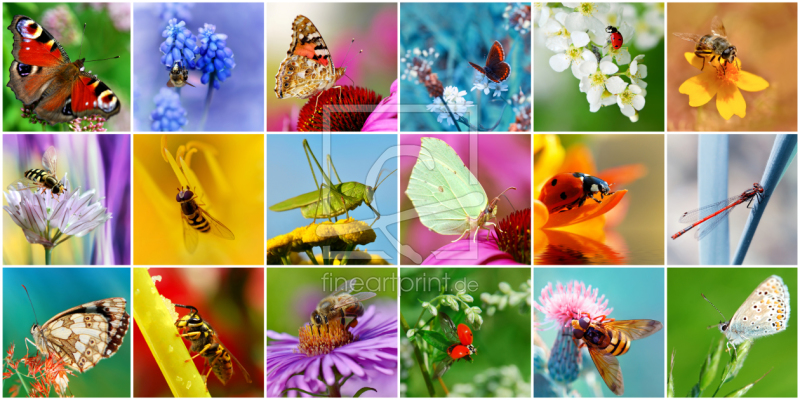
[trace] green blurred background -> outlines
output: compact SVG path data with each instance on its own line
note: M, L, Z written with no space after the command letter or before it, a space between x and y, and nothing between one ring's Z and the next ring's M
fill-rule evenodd
M569 68L561 72L557 72L550 67L549 60L555 53L545 47L544 40L534 40L534 131L664 131L664 121L665 43L662 35L655 47L642 51L636 47L636 36L631 41L626 38L623 47L628 47L632 59L640 54L645 56L641 63L647 65L648 75L644 80L647 84L646 104L639 113L640 117L638 122L632 123L629 118L623 115L617 105L605 106L595 113L590 112L585 93L579 91L579 82ZM618 7L624 7L628 10L635 10L637 17L636 29L645 26L651 30L660 29L663 36L663 15L664 3L657 3L649 5L642 3L612 4L611 14L615 14ZM643 13L654 7L661 10L661 27L647 26L650 22L644 19ZM544 30L537 25L534 31L536 35L544 35ZM627 70L631 64L617 65L622 73ZM601 15L599 18L604 24L608 24L606 17ZM622 78L626 83L630 83L630 79Z
M121 103L121 112L111 118L103 125L110 131L130 131L131 86L130 27L130 3L3 3L3 27L9 27L15 15L25 15L33 19L53 35L65 50L73 62L80 58L95 60L121 56L117 59L86 63L85 70L95 75L115 93ZM3 131L41 131L43 126L30 124L27 119L22 119L20 110L22 104L5 84L9 81L9 69L12 61L13 35L8 29L3 29L3 78ZM46 125L46 131L58 131L67 130L65 124ZM87 24L81 54L81 39L83 35L83 23ZM54 24L62 24L60 28Z
M26 285L40 325L44 324L52 317L75 306L112 297L122 297L129 300L127 311L132 314L130 301L131 285L129 268L3 268L3 351L7 350L11 344L16 345L14 356L15 361L26 355L25 338L32 338L30 330L35 321L33 310L21 285ZM69 394L79 397L131 397L131 355L132 337L130 328L121 347L115 355L107 359L103 359L92 369L69 377ZM4 380L3 396L8 396L10 387L19 383L18 378ZM36 348L29 344L30 355L35 354ZM25 390L20 388L20 396L25 396ZM24 372L28 370L21 365L19 371ZM26 379L26 384L30 384L32 380Z
M480 330L472 329L477 352L471 364L465 361L454 363L442 378L450 390L460 383L470 383L478 387L487 383L475 381L475 376L489 369L512 365L518 368L523 379L529 383L531 379L531 316L529 307L522 314L517 307L509 307L490 316L480 299L481 293L487 292L493 294L498 291L498 283L507 282L514 290L519 291L519 285L531 279L531 268L463 268L443 269L421 268L401 268L401 295L400 306L401 314L409 324L415 324L422 312L421 302L431 300L441 293L439 284L428 279L449 277L449 287L445 293L456 294L455 282L466 280L472 284L477 283L477 290L467 293L475 299L471 306L481 307L484 311L481 315L484 320ZM403 370L401 374L401 383L406 384L406 397L428 397L428 392L416 361L407 364L407 356L411 357L411 349L404 338L401 342L403 358ZM456 324L465 319L463 311L457 313L449 308L443 309ZM433 380L437 395L442 395L442 389L438 381ZM427 311L422 316L426 320L432 316ZM420 282L432 282L424 286ZM482 388L486 390L491 392L491 388Z
M608 301L608 307L615 308L608 317L620 320L643 319L652 319L662 322L665 328L649 337L633 342L628 353L618 357L625 386L624 397L663 397L665 388L664 377L665 354L664 349L664 329L669 329L664 316L664 268L539 268L535 269L533 292L537 299L542 290L548 283L552 283L554 292L558 281L565 285L572 280L579 280L593 289L598 289L598 298L603 295ZM584 397L595 396L584 380L579 379L571 385ZM559 329L554 328L549 330L537 332L548 346L552 346ZM604 397L615 397L597 374ZM549 324L544 322L544 315L537 311L537 321L544 323L546 329ZM584 351L584 356L589 357L588 352Z
M668 287L668 321L667 349L671 355L675 350L674 380L676 396L684 397L698 381L700 369L712 345L716 345L724 336L715 326L723 319L716 310L701 297L702 292L729 320L757 286L773 274L780 276L789 289L791 311L797 310L797 268L669 268L667 273ZM745 396L750 397L797 397L797 336L796 321L789 315L787 331L756 340L738 376L720 389L719 396L724 396L757 380L770 371L758 384L754 385ZM729 356L723 355L716 382L721 378L722 370ZM709 397L715 392L714 388L705 390L704 397ZM716 325L711 329L705 329L711 325Z

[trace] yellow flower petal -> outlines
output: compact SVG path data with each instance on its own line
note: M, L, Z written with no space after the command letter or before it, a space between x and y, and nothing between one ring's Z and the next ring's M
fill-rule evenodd
M699 107L709 102L717 92L719 84L716 79L716 74L710 73L704 73L693 77L683 82L679 88L680 93L689 95L689 105L693 107Z
M705 62L705 58L696 56L693 52L685 52L684 55L688 63L690 64L699 70L702 68L704 71L704 63L708 64L710 63Z
M557 170L564 160L566 152L560 142L558 136L550 134L545 135L537 134L534 141L539 141L541 150L535 153L534 178L534 188L541 188L545 181L557 173Z
M534 199L534 208L533 206L534 214L534 229L538 230L546 224L549 217L549 213L544 203L538 200Z
M717 95L717 108L720 114L724 119L729 120L734 114L742 118L744 118L746 114L746 103L738 87L730 83L719 86L721 87Z
M765 89L769 87L769 83L763 78L751 73L743 71L739 71L738 81L736 82L739 89L744 90L749 92L760 91Z

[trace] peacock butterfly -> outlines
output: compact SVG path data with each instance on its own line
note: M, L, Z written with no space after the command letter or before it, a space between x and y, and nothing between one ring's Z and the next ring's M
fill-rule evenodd
M84 71L85 58L71 62L65 50L46 29L27 16L16 15L8 29L13 33L14 41L12 55L14 59L10 67L10 79L7 85L24 105L32 110L40 118L52 123L67 122L79 117L98 115L107 118L120 112L121 104L112 90L95 76Z
M484 68L471 62L468 63L474 68L485 75L489 79L498 83L508 78L510 71L510 67L508 63L504 62L505 54L502 45L497 41L495 41L491 48L486 60Z

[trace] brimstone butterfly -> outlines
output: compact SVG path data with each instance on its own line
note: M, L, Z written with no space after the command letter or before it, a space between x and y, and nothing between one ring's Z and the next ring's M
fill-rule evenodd
M418 158L412 171L406 193L413 204L422 224L431 230L443 235L460 235L456 241L473 232L476 241L478 229L488 229L495 224L488 221L496 216L498 196L490 202L482 186L462 161L456 152L445 141L424 136ZM505 191L517 188L509 186Z

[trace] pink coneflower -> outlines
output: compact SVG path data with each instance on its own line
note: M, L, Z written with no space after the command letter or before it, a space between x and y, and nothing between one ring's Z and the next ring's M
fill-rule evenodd
M358 325L351 329L345 329L337 320L320 330L314 329L314 337L309 336L311 329L308 325L301 328L299 337L267 330L267 337L273 340L267 345L267 397L298 396L307 396L291 389L285 395L283 390L295 388L312 393L322 393L327 390L332 397L344 393L352 396L357 390L367 386L378 390L367 392L370 397L396 397L398 394L395 387L390 388L376 384L380 375L395 375L397 371L397 360L398 356L397 341L398 329L397 316L387 312L376 312L377 308L373 305L366 310L363 316L358 318ZM354 374L353 379L348 379L346 386L342 387L341 380Z
M538 302L534 302L534 307L545 314L545 322L555 321L558 327L563 326L582 313L587 313L594 317L600 315L609 315L613 310L613 308L607 308L608 302L603 294L598 300L598 289L592 290L591 286L586 287L583 282L571 281L565 286L558 282L554 294L552 283L548 283L542 290Z

